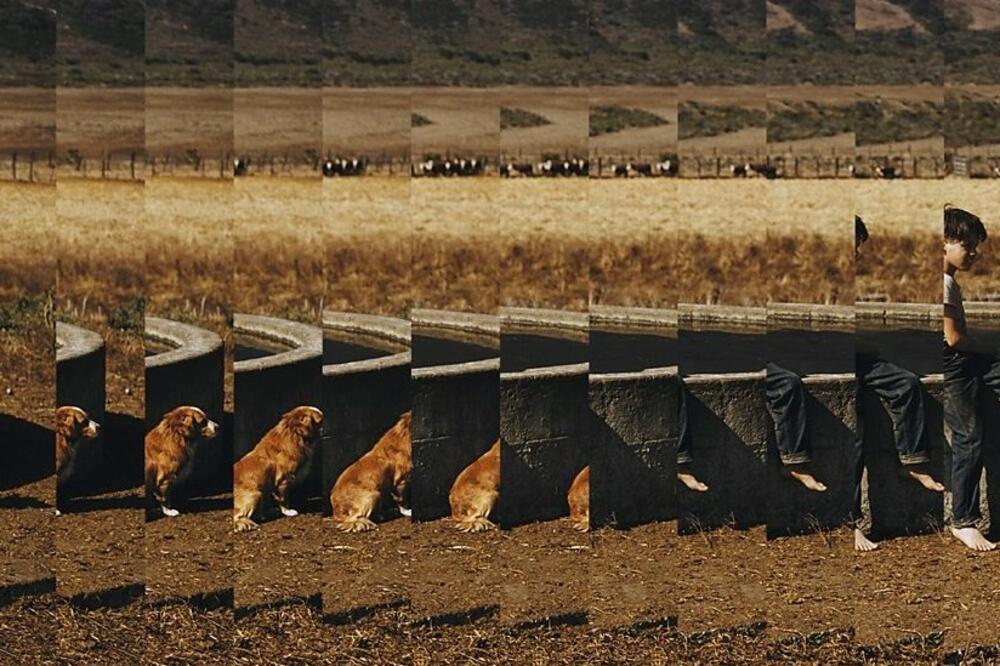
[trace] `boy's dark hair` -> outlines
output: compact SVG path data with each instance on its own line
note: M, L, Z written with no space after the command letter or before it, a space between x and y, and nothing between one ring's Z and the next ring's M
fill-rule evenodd
M944 239L966 243L977 244L987 240L987 232L980 218L969 212L951 205L947 204L944 211Z
M855 235L856 245L866 242L869 238L869 233L861 217L856 215L855 218Z

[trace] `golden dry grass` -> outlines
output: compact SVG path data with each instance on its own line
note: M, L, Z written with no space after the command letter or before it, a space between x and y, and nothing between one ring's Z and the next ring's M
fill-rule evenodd
M324 284L324 214L322 182L317 178L257 178L235 179L233 205L234 275L231 301L234 312L272 315L305 322L318 323L323 306Z

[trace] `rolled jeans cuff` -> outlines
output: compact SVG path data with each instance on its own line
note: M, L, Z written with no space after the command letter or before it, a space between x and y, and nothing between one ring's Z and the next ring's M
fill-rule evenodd
M688 464L693 462L693 457L690 453L682 452L678 452L676 459L676 464Z
M808 463L810 462L810 455L806 452L801 452L799 453L793 453L789 454L781 453L780 458L783 465L794 465Z
M923 464L930 462L930 456L926 453L914 453L910 454L900 454L899 457L900 463L904 466L909 466Z
M962 519L952 519L951 527L957 529L962 529L972 527L976 527L980 519L977 517L969 517Z

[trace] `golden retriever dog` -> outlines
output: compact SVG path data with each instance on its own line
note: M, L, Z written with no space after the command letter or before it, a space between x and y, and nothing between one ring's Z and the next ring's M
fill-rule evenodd
M253 449L233 465L234 529L239 532L257 529L257 524L251 519L262 500L269 495L275 500L282 515L289 517L295 516L299 513L288 506L289 489L307 476L313 453L321 435L323 413L318 408L310 406L299 406L285 413L274 427L266 433Z
M335 528L347 532L361 532L378 528L371 518L385 497L390 496L403 516L410 516L409 501L409 485L412 468L411 445L411 412L408 411L384 434L372 448L342 472L333 486L330 497Z
M86 411L76 406L60 406L56 411L56 445L55 454L56 472L60 481L65 481L72 467L72 463L79 442L83 439L93 439L97 437L100 431L100 424L90 419Z
M218 432L218 424L208 418L201 408L190 406L180 406L168 412L161 420L145 437L145 481L148 497L153 497L165 516L172 517L179 515L179 511L173 507L174 489L190 476L197 447L203 441L213 439Z
M466 467L456 478L449 492L449 501L452 512L451 516L459 530L465 533L495 530L498 526L488 519L499 497L500 473L500 440L498 439L490 449Z
M573 528L582 532L586 532L590 530L589 519L589 465L580 471L572 483L567 496L570 514L570 518L573 523Z

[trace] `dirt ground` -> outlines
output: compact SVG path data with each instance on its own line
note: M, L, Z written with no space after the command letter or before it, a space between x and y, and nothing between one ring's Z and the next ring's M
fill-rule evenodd
M892 540L870 555L854 553L849 530L767 542L763 528L677 536L673 523L650 524L626 531L602 530L579 536L563 520L531 525L501 533L461 535L444 520L412 525L402 520L390 521L368 535L341 535L311 516L306 521L280 520L262 527L260 537L289 534L293 528L323 535L323 605L298 597L252 609L234 621L232 611L201 599L188 603L154 600L151 595L120 608L90 609L48 593L0 602L0 655L26 663L254 663L738 663L892 663L927 661L938 663L993 663L998 655L998 621L988 612L997 602L995 556L966 554L951 540L937 535ZM523 607L509 591L530 578L536 596L531 605L542 612L535 622L509 613ZM348 614L347 594L368 605Z

